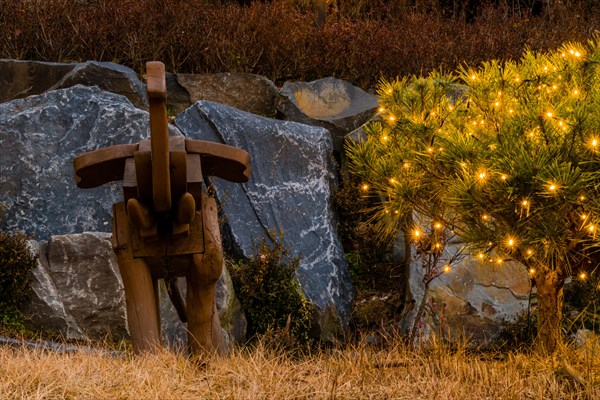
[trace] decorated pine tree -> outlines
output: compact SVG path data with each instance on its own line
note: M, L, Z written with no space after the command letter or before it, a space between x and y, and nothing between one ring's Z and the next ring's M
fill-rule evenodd
M366 126L366 138L347 144L351 170L364 182L360 189L377 197L378 205L371 211L382 237L396 236L402 229L421 241L423 231L435 232L435 227L458 234L468 247L468 254L484 263L502 264L510 259L519 262L528 270L537 289L538 307L537 349L544 353L554 353L561 343L562 292L565 278L578 275L582 280L596 268L590 257L597 250L600 213L600 41L594 40L585 45L570 43L550 53L526 52L519 61L488 61L476 67L465 67L453 74L434 73L426 77L413 77L381 82L378 92L381 119ZM441 243L433 237L428 239L432 254ZM418 221L408 217L418 215Z

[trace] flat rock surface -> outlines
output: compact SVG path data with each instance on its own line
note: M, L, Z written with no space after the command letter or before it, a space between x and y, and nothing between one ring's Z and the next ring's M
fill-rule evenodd
M177 81L188 91L191 102L193 103L199 100L208 100L226 105L259 115L273 115L275 111L275 99L279 91L274 83L262 76L242 73L216 73L214 74L177 74Z

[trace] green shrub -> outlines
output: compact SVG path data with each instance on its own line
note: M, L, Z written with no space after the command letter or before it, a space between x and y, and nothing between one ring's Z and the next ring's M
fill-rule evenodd
M20 330L21 326L19 308L27 298L30 291L30 271L36 266L36 256L32 255L27 245L27 238L21 234L13 234L5 232L0 232L0 329L12 330Z
M27 245L27 238L23 235L18 233L14 234L4 232L0 232L0 306L13 306L18 307L26 300L29 292L30 276L30 271L36 266L36 256L32 255Z
M300 257L290 258L289 250L283 247L280 237L271 248L262 238L256 247L256 254L246 262L241 262L232 268L232 278L236 292L239 298L248 321L248 333L250 337L275 331L284 334L282 338L287 337L302 343L308 341L310 337L309 333L312 325L313 308L302 293L300 287L295 278L295 273L299 265Z
M600 273L597 271L589 274L574 277L570 284L565 285L564 293L565 313L564 311L565 328L568 333L573 333L580 329L585 329L600 333Z

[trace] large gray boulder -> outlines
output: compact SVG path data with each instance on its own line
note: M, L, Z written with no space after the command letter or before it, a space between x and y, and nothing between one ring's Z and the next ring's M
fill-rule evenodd
M0 229L10 231L20 230L40 240L47 240L50 236L87 231L111 232L112 204L122 199L120 184L116 183L85 190L77 189L74 178L73 161L74 157L87 151L122 143L135 143L147 137L148 113L133 106L125 97L100 90L95 87L74 86L70 88L52 91L39 95L0 104Z
M59 89L74 86L79 84L87 86L97 86L103 90L123 95L129 99L136 107L146 109L148 108L148 101L145 86L139 79L134 71L129 68L116 63L108 62L87 61L83 63L78 64L49 90Z
M318 312L317 323L321 338L327 339L347 327L353 295L353 291L343 250L337 236L332 201L332 196L336 183L335 171L332 158L332 147L330 133L322 128L264 118L226 106L201 100L174 119L177 126L186 137L220 142L242 148L250 154L252 170L250 181L244 185L234 184L218 179L212 181L225 221L226 240L237 254L246 257L254 255L254 244L262 237L269 243L270 237L269 232L276 230L284 233L283 244L292 251L292 256L302 255L297 277L300 285L306 296L315 306Z
M346 81L330 77L310 82L286 82L282 88L276 101L276 109L285 119L326 128L332 133L334 150L340 154L343 150L343 139L345 135L356 129L373 116L376 111L378 104L376 96L368 93Z
M38 255L38 266L32 270L32 297L23 310L25 318L31 328L48 330L59 333L70 339L92 339L99 340L108 336L117 339L129 336L126 317L124 289L111 243L111 235L106 233L88 232L79 234L53 236L47 241L29 241L33 253ZM245 336L245 319L233 290L233 286L226 267L217 284L216 304L223 328L232 341L242 341ZM187 341L186 324L181 323L174 308L164 290L160 294L160 304L163 340L172 347L181 348ZM185 294L185 280L182 280L182 287Z
M26 61L6 59L0 59L0 103L9 101L15 99L40 94L48 90L59 81L77 65L73 63L59 63L32 61Z
M262 76L242 73L216 73L214 74L177 74L177 82L187 90L192 103L201 100L208 100L224 104L249 112L260 115L275 115L275 99L278 94L278 90L274 83Z

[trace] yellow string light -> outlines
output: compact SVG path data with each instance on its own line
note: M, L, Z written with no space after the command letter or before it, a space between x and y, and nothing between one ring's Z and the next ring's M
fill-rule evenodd
M390 184L396 184L397 182L398 181L394 178L392 178L389 180Z
M553 117L553 113L551 112L547 112L546 115L546 117L551 118Z
M585 272L581 272L579 275L579 279L583 281L584 280L587 278L587 274Z
M500 178L504 181L508 180L507 179L507 175L503 174L502 173Z
M394 122L396 120L395 116L391 115L390 114L389 118L388 118L390 122Z
M507 245L510 247L514 247L516 242L515 239L511 238L508 238L507 241Z
M433 226L437 229L441 229L443 227L441 223L437 222L439 223L437 223Z
M367 191L369 189L369 185L367 184L363 184L362 186L362 190L365 191Z
M380 112L380 113L385 111L385 108L383 107L379 107L378 112Z
M527 249L526 253L527 253L528 256L531 256L533 254L533 250L531 249Z
M585 201L586 199L587 198L583 195L582 194L579 198L580 201Z
M486 214L483 214L481 218L482 218L482 219L487 221L489 218L490 217Z
M421 235L421 233L419 229L415 229L413 233L414 237L418 239Z
M478 254L478 259L479 257L482 261L484 259L485 255L481 252L479 253Z
M534 275L536 271L534 268L530 268L529 271L530 275Z
M444 265L443 268L443 272L446 273L450 272L451 270L451 266L449 265Z

